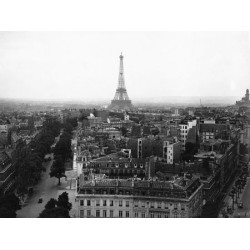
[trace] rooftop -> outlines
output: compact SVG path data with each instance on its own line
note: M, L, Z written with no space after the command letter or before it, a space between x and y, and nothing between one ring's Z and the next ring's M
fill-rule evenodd
M214 151L211 151L207 152L201 152L195 155L194 156L194 157L199 158L209 158L207 157L219 159L223 157L223 154L219 154Z
M145 188L156 189L160 189L164 190L169 189L176 191L186 191L198 178L194 177L190 179L187 179L183 177L180 177L172 181L147 180L133 179L134 178L126 179L116 179L98 178L90 180L86 180L86 175L85 177L82 173L79 177L79 186L80 188L89 187L94 187L92 186L99 187L126 187Z

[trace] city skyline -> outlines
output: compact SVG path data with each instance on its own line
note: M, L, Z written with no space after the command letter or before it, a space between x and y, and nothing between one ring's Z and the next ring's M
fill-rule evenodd
M2 73L0 79L1 98L36 100L75 101L110 101L116 88L118 79L118 59L121 52L124 56L125 78L127 90L132 101L141 102L155 99L164 102L168 101L168 97L195 97L200 98L213 96L217 98L221 96L232 97L232 103L244 94L250 81L249 38L248 32L0 32L0 67Z

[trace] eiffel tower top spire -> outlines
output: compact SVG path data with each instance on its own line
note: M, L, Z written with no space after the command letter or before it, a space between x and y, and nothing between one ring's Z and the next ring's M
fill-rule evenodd
M126 89L125 86L124 72L123 63L123 56L121 52L120 59L120 66L119 70L118 85L118 90L119 88Z

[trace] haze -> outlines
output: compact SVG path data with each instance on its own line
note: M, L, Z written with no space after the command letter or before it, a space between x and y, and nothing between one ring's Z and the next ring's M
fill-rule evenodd
M38 100L73 100L78 101L109 100L113 99L117 85L120 53L124 54L124 62L125 82L129 96L133 101L154 99L166 97L181 96L185 97L200 96L235 96L240 97L244 95L246 89L250 87L250 56L248 32L0 32L0 98L16 98Z

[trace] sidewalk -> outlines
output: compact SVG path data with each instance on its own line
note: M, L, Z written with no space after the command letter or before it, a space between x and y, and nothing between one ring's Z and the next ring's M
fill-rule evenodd
M237 199L237 204L235 201L233 206L233 201L231 197L228 194L224 201L224 205L221 210L218 217L221 218L233 218L246 217L250 217L250 215L249 206L246 210L246 206L244 209L239 209L238 207L238 203L242 202L242 199L244 195L249 184L249 177L247 177L247 179L246 184L244 188ZM227 216L228 217L223 216L223 214ZM232 208L230 209L228 211L228 208ZM235 179L234 183L236 181ZM231 192L231 189L230 190Z
M238 200L239 202L243 202L243 207L244 208L239 209L238 206L236 208L232 216L234 218L249 218L250 216L249 204L246 204L245 200L244 202L243 199L243 198L246 194L247 196L247 191L249 191L250 186L249 177L247 177L247 181L243 191L240 195L240 196Z

